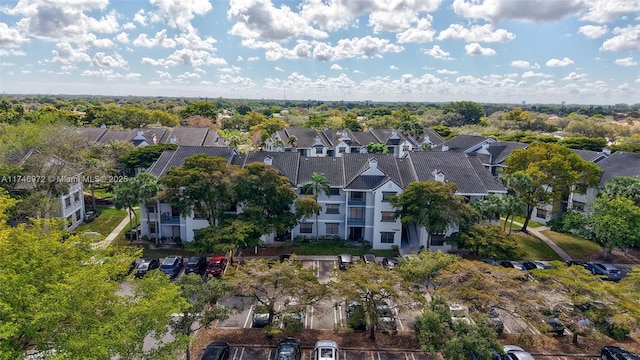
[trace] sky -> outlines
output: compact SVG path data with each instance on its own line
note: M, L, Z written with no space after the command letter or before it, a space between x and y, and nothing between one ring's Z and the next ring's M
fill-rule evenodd
M144 96L296 100L427 102L470 101L490 103L598 104L640 103L640 0L298 0L0 0L0 94Z

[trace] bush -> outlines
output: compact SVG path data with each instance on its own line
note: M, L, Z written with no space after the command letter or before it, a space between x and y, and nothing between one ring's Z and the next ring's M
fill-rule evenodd
M586 217L580 213L572 210L568 210L559 217L548 222L547 224L552 231L563 233L567 233L571 234L587 239L591 240L592 236L586 227L587 223Z

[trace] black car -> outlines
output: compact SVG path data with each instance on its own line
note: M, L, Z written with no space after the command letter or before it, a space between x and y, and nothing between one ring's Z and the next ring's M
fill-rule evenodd
M269 317L269 312L267 306L261 305L255 307L253 311L252 322L252 328L261 328L265 327L270 324Z
M553 317L548 319L548 323L551 328L551 333L555 336L563 336L565 327L564 326L557 317Z
M183 258L178 255L172 255L167 257L166 257L160 266L160 269L164 274L168 275L172 278L176 278L180 272L182 268L183 264Z
M384 257L382 261L382 266L387 269L389 270L393 270L398 264L399 263L399 259L396 257Z
M301 353L300 340L296 338L288 337L281 340L278 346L276 354L275 360L301 360Z
M366 264L371 263L375 263L375 255L371 254L363 254L365 255L361 255L361 258L362 262Z
M349 266L350 268L353 264L353 259L352 255L348 254L342 254L338 256L338 261L339 265L338 266L340 270L345 271Z
M200 359L201 360L228 360L230 352L230 345L226 342L212 342L203 350L205 350Z
M635 353L630 352L623 348L615 346L606 346L601 349L601 360L640 360L640 355Z
M185 267L185 275L192 273L195 273L200 275L204 275L208 264L205 256L200 255L196 255L189 258L189 259Z
M489 313L489 317L487 319L487 325L495 331L498 335L502 335L504 331L504 324L497 309L493 308L491 308Z
M135 275L135 278L140 278L146 275L147 272L159 268L159 259L155 258L151 259L141 259L141 260L136 269Z

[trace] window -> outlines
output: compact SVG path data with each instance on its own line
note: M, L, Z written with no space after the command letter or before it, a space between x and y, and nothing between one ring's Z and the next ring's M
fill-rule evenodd
M72 198L68 197L66 198L65 199L65 207L70 207L71 205L71 199Z
M155 208L154 206L151 206L147 207L147 213L155 213Z
M380 239L381 243L394 243L395 233L393 232L381 232L380 235L381 235Z
M80 192L76 192L72 195L74 195L74 202L78 202L80 199Z
M75 216L76 220L80 220L82 219L81 210L77 210L75 213Z
M326 209L325 213L328 214L340 214L340 205L338 204L326 204Z
M205 217L203 213L196 210L194 210L193 215L194 219L205 219Z
M148 225L149 233L154 234L156 233L156 224L155 222L152 222L148 223Z
M585 202L573 201L572 208L573 206L573 210L580 211L584 211L585 207Z
M306 187L300 187L299 192L300 195L304 195L308 194L306 192Z
M338 150L340 154L342 154L346 153L346 147L339 147Z
M445 235L443 234L434 234L430 236L431 245L434 246L443 246L444 244Z
M300 223L299 228L300 226L300 233L305 234L311 234L312 232L313 224L311 223Z
M546 219L547 217L547 211L546 209L536 208L536 216L539 218Z
M365 198L364 193L365 192L351 192L350 195L350 200L355 201L364 201Z
M337 235L339 230L339 224L337 223L326 223L326 234L329 235Z
M329 191L329 196L339 196L340 194L340 188L330 188Z
M349 218L352 219L364 219L364 211L365 209L361 207L354 207L349 209Z
M382 200L384 202L389 202L389 198L390 196L394 196L397 194L394 192L383 192L382 195L383 195Z
M403 147L403 151L406 152L408 152L410 149L409 145L404 145Z
M390 212L384 211L382 212L381 213L381 221L384 222L395 222L395 212Z
M317 146L319 147L315 147L315 153L316 155L323 154L323 147Z

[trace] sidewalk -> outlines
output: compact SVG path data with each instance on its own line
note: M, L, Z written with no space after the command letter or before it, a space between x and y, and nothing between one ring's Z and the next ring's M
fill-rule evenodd
M561 257L563 261L569 261L573 259L562 249L557 245L550 239L543 234L542 235L542 231L549 230L549 227L544 226L540 227L528 227L527 230L530 234L538 238L544 242ZM523 224L518 222L513 222L514 225L523 226Z
M96 244L96 248L100 248L105 249L110 245L123 230L129 223L130 219L130 216L129 212L128 212L124 219L121 221L105 239ZM131 214L132 217L134 215L132 214Z

